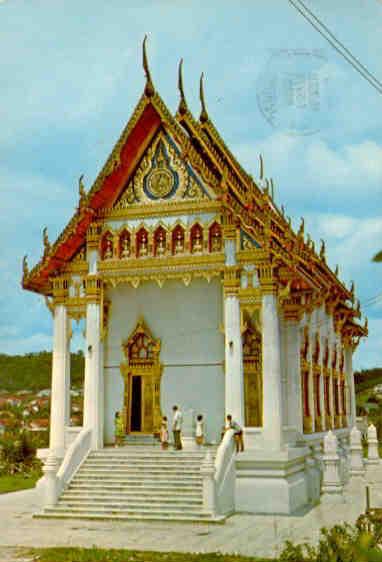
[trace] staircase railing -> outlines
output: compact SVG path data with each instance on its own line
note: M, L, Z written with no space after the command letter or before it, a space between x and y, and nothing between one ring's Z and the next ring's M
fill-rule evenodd
M86 458L91 448L91 440L92 430L88 428L86 429L82 429L73 442L72 442L67 451L63 461L57 473L57 479L58 483L57 490L59 496L65 487L79 467Z
M235 507L235 480L236 476L235 465L235 449L234 430L228 429L225 433L222 441L217 450L215 461L213 461L211 452L208 450L201 467L201 473L203 477L203 506L206 511L216 515L226 515L233 512Z

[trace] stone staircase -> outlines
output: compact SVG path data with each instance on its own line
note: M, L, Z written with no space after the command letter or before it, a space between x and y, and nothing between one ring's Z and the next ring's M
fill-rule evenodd
M56 506L45 509L34 517L53 518L65 518L123 520L156 520L202 522L223 522L225 518L215 516L203 510L203 491L200 467L206 452L205 447L200 451L186 451L162 450L157 446L140 444L114 448L107 448L90 453L61 496Z

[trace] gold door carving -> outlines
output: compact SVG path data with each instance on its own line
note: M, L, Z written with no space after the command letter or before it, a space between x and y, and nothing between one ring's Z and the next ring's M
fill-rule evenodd
M120 366L124 382L124 402L123 415L126 433L133 431L131 419L134 398L133 393L133 380L136 376L141 378L139 399L140 433L159 433L161 420L160 401L160 385L162 369L159 359L161 344L160 339L155 339L143 319L140 319L131 335L122 344L125 359Z
M248 427L258 427L262 426L262 347L261 334L252 324L248 323L246 328L242 335L243 349L244 385L245 415L245 425Z

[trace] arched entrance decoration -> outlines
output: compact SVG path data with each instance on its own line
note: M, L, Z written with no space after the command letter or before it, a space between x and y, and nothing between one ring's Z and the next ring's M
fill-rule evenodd
M121 344L126 360L120 366L122 375L124 379L124 407L123 411L126 433L158 434L161 422L160 399L160 384L162 369L159 359L161 344L160 339L155 339L142 318L141 317L131 335Z

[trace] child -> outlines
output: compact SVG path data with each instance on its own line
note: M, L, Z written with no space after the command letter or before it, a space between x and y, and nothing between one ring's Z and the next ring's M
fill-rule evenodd
M168 428L168 421L166 416L163 416L160 431L160 436L161 448L163 449L167 449L168 447L168 441L169 437Z
M195 434L196 442L198 446L202 446L204 443L204 424L203 417L200 413L197 417L196 424L196 429Z
M125 432L123 419L119 411L118 413L118 410L115 414L115 447L119 447L123 442L125 436Z

